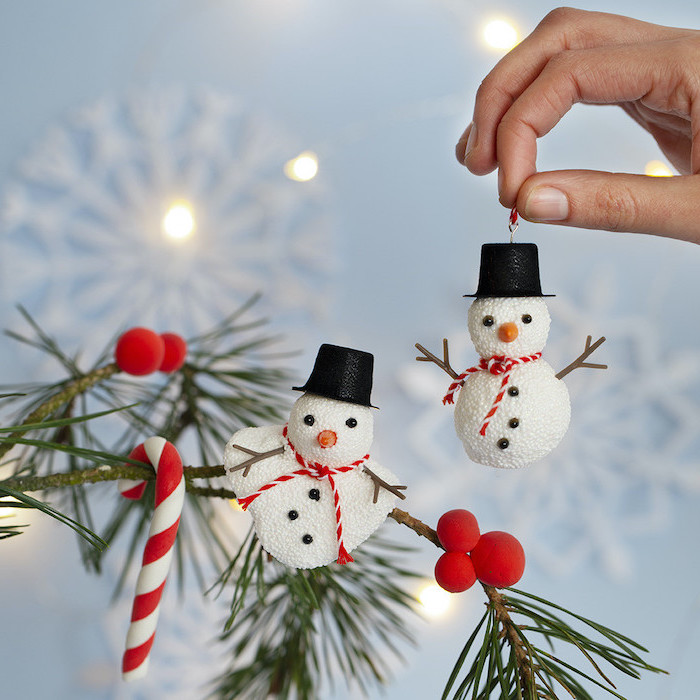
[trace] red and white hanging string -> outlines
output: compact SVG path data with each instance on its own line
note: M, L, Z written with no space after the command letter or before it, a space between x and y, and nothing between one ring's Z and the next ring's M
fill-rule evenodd
M510 232L510 243L514 243L514 236L517 229L519 225L518 220L518 215L517 208L514 206L511 211L509 217L509 221L508 228Z
M128 458L152 464L156 471L155 490L155 507L136 587L131 619L122 666L123 680L134 680L145 676L148 666L149 656L155 635L162 593L169 569L184 500L185 490L182 461L175 447L162 437L151 437L131 452ZM146 481L120 480L119 485L120 492L125 498L140 499L146 487Z

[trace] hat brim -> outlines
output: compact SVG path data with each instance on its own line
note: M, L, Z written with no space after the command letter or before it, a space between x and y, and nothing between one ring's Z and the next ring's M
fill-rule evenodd
M379 410L379 407L373 405L373 404L351 399L345 399L330 393L325 393L302 386L303 387L292 387L292 390L307 393L329 399L360 406L363 406Z
M554 297L557 295L551 294L534 293L500 294L493 293L483 294L476 293L474 294L467 294L463 295L463 298L513 298L536 297Z

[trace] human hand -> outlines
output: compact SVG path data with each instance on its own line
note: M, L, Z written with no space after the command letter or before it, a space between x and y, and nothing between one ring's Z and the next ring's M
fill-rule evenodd
M524 219L589 228L649 233L700 242L700 31L663 27L620 16L562 8L551 12L523 42L504 57L483 81L477 93L473 120L456 146L456 156L472 172L481 176L499 167L499 198L507 208L516 207ZM548 133L575 103L618 105L651 134L680 175L672 178L578 170L536 172L537 139Z

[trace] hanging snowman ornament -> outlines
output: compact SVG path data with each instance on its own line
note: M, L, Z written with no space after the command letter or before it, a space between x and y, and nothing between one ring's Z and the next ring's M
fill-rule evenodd
M354 561L349 554L379 527L393 508L397 497L405 498L394 474L371 459L370 450L373 439L373 408L370 401L374 357L367 352L325 344L320 347L312 373L305 385L293 389L305 393L293 404L287 425L245 428L236 432L225 447L224 467L241 506L252 514L256 533L263 548L280 562L295 568L313 568L334 562L345 564Z
M443 340L443 360L416 344L422 354L417 360L434 362L453 378L443 401L447 405L456 402L454 416L455 429L469 458L478 463L498 468L520 468L539 460L556 447L566 432L570 419L569 393L561 378L577 367L603 368L607 366L585 362L586 358L606 340L601 338L593 344L589 335L582 355L558 374L542 357L550 326L550 318L545 299L541 289L537 245L530 243L485 243L481 250L481 261L478 287L471 305L468 312L468 328L471 339L480 357L479 363L458 375L450 366L447 341Z

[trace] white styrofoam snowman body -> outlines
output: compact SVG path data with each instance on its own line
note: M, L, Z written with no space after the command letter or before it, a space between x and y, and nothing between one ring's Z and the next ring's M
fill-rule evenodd
M521 468L543 457L556 447L566 432L570 419L570 404L568 391L563 381L556 378L553 368L541 358L533 362L517 365L511 371L507 389L495 413L490 419L484 435L480 435L480 429L501 388L504 375L494 375L487 371L480 371L468 376L456 399L454 418L456 431L470 459L478 463L499 468ZM476 350L483 359L498 356L518 358L535 354L543 350L549 333L550 317L544 298L539 297L487 297L475 299L468 312L468 329ZM517 337L507 343L499 337L499 329L505 324L514 324L517 329Z
M274 486L253 500L248 509L253 516L256 533L264 549L282 563L297 568L313 568L333 563L338 557L337 522L333 491L327 478L321 479L300 475ZM371 408L305 393L293 404L288 423L288 438L298 453L308 461L336 468L349 465L368 454L373 440L373 417ZM396 501L395 495L385 489L379 489L377 503L373 503L375 484L364 470L364 464L387 483L397 484L397 477L387 469L370 459L350 471L333 475L340 501L343 543L348 553L360 545L383 523ZM232 446L238 444L261 453L283 446L285 452L254 463L245 477L242 470L227 473L233 489L239 498L244 498L280 477L303 468L296 459L283 434L283 425L239 429L225 447L224 466L228 469L249 459L250 455ZM335 435L335 444L323 447L319 436Z

